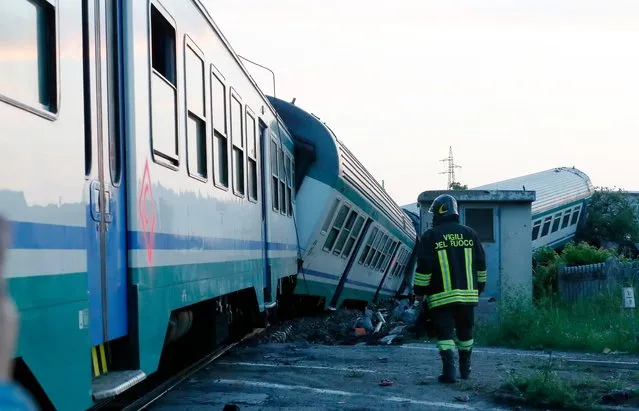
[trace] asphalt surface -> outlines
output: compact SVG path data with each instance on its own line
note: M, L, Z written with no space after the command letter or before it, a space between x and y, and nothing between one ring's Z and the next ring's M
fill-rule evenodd
M503 382L508 373L536 370L548 360L548 353L476 347L473 357L473 373L470 381L460 381L454 385L443 385L436 382L442 368L434 345L426 343L414 343L402 345L376 345L332 346L303 343L268 344L239 346L217 361L161 398L151 409L158 410L222 410L225 404L235 404L242 410L390 410L398 409L423 410L481 410L514 409L511 405L496 402L493 394ZM583 355L552 353L555 360L554 370L567 378L587 376L598 379L611 379L639 383L639 358L622 355ZM384 378L393 383L387 386L379 385Z

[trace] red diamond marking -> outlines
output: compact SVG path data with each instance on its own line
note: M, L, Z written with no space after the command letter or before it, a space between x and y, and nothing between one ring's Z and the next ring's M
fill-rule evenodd
M147 254L148 263L152 265L153 257L154 238L155 230L156 216L155 203L153 197L149 169L148 160L147 158L143 174L140 194L138 202L138 209L141 223L141 227L144 237Z

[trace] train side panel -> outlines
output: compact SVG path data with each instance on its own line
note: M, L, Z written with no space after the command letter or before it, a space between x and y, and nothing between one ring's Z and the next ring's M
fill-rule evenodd
M129 170L129 260L133 291L136 296L137 322L141 369L146 373L154 371L158 363L171 311L243 289L255 289L256 302L263 310L265 285L264 239L262 229L262 170L260 146L261 123L273 129L274 116L253 84L241 69L234 56L219 36L198 3L179 0L150 1L151 8L143 2L128 1L128 30L132 33L128 44L129 100L136 103L128 108L128 135L130 139L127 159ZM271 249L272 264L277 267L280 259L288 258L289 264L282 264L282 270L289 270L295 254L294 229L290 216L272 216L267 241L286 250ZM276 270L275 277L285 275Z
M556 248L560 247L573 240L580 220L584 212L588 200L575 201L568 202L557 208L541 213L532 216L532 247L535 249L545 246Z
M297 262L299 251L296 229L297 213L296 194L294 188L294 173L295 163L293 155L294 148L292 139L288 133L277 121L274 116L264 136L266 151L264 156L266 160L264 165L266 169L262 183L267 187L264 205L266 215L268 235L267 239L268 257L266 279L265 299L270 302L269 307L275 303L277 297L278 287L281 291L281 279L295 275L298 271Z
M86 237L87 196L84 127L82 41L82 7L75 1L61 0L56 2L5 2L0 17L0 37L4 46L0 61L0 121L4 128L0 135L0 164L4 165L0 178L0 210L12 223L13 239L5 269L10 293L17 305L21 317L16 359L21 374L24 364L57 408L87 408L90 404L90 347L89 338Z
M304 262L302 277L298 279L296 294L325 297L325 308L336 308L346 300L369 301L378 297L394 294L397 290L391 289L381 283L395 284L388 275L390 264L401 244L412 250L415 241L414 228L408 218L354 156L317 117L281 99L269 97L287 126L296 137L296 141L306 154L297 160L306 164L298 201L302 204L299 230Z
M583 172L573 167L558 167L481 186L474 189L487 190L497 189L516 190L523 189L536 192L536 199L532 204L531 210L532 228L532 245L534 249L545 246L557 248L573 240L579 220L583 215L588 200L594 191L590 178Z

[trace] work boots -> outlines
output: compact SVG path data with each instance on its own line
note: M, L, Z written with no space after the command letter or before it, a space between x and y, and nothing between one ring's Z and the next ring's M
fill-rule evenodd
M459 350L459 366L460 374L462 379L468 379L470 375L471 369L471 357L472 349L470 350Z
M439 376L438 381L441 383L455 383L456 381L455 375L456 376L454 351L450 349L446 350L441 350L440 354L442 361L443 368L442 369L442 375Z

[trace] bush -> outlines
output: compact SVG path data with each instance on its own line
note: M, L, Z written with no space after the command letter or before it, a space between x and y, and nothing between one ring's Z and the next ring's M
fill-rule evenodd
M570 243L565 246L560 254L548 247L542 247L536 250L533 254L533 294L534 300L538 303L543 300L554 298L558 289L557 279L559 266L563 264L570 266L574 266L601 263L611 257L623 260L625 259L612 250L597 248L583 242L577 244Z
M592 246L584 242L581 242L577 244L570 243L565 246L561 254L562 262L570 266L593 264L605 262L609 257L617 257L617 253L613 250L598 248Z

